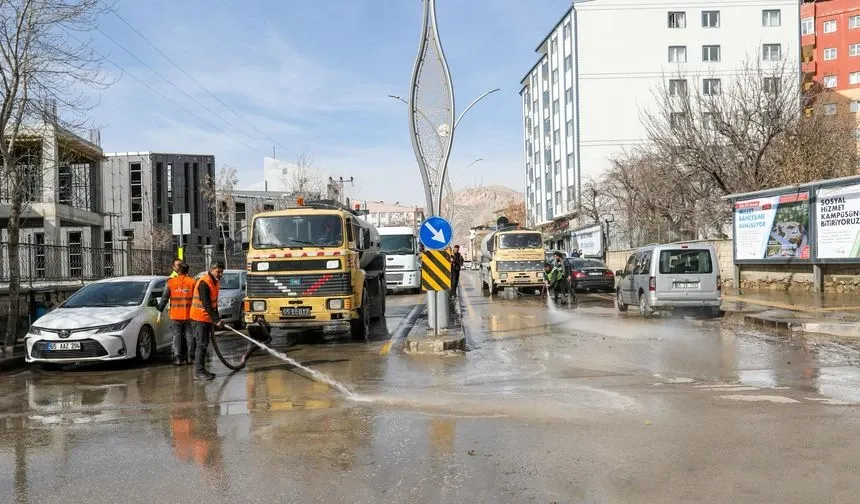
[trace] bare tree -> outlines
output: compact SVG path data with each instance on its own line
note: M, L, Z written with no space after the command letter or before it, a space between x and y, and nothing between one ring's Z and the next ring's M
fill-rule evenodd
M231 228L230 223L231 216L235 214L235 189L238 182L238 174L236 168L224 165L213 180L208 174L204 177L202 188L203 194L215 217L215 222L220 232L223 248L224 265L228 265L228 256L227 252L229 243L232 243L233 237L228 241L228 233Z
M327 194L326 185L322 172L314 166L312 157L306 153L302 153L297 160L296 165L288 169L284 181L289 193L293 194L297 197L301 197L308 200L321 199Z
M95 28L96 19L112 5L106 0L2 0L0 4L0 90L0 130L4 134L0 146L0 157L3 161L2 174L9 187L8 253L10 266L9 307L5 336L6 348L15 344L20 290L19 246L20 240L20 222L26 200L26 187L32 174L27 172L28 163L21 163L22 141L28 129L58 123L60 113L65 117L64 127L71 129L81 125L91 103L81 86L102 86L108 84L102 79L101 58L93 50L85 34Z

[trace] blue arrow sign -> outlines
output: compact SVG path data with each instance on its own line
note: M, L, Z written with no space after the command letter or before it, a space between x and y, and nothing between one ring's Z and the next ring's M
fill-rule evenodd
M445 248L450 242L453 236L453 232L451 224L443 218L438 216L431 216L422 222L419 231L419 237L421 242L427 249L434 250L440 250Z

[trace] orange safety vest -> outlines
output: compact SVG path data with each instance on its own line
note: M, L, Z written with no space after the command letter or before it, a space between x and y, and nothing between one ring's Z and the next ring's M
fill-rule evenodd
M170 293L170 308L169 315L171 320L186 321L190 319L190 313L195 285L194 279L186 275L169 278L167 282L167 287Z
M191 320L210 323L213 322L204 307L199 295L199 286L201 282L205 282L209 287L211 303L213 307L217 306L219 291L219 283L214 281L208 272L198 280L194 288L193 297L190 313Z

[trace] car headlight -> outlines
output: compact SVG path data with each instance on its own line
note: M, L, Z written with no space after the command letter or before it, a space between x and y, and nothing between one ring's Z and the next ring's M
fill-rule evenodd
M342 310L344 305L342 299L328 299L327 302L327 309L332 310Z
M31 326L29 330L29 334L34 335L41 335L41 330L40 328L35 326Z
M251 304L251 311L256 312L262 312L266 311L266 302L261 300L256 300L258 301L252 301Z
M124 321L113 324L102 326L98 329L96 333L99 334L114 332L120 331L126 328L130 323L133 319L129 319Z
M224 299L219 298L218 303L219 307L230 307L237 303L235 298L222 298Z

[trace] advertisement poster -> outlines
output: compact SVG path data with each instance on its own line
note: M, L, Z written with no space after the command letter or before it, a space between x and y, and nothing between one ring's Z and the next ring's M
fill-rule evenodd
M734 236L737 260L810 259L809 231L809 192L798 193L735 202Z
M582 257L602 257L603 253L603 243L602 226L598 224L588 228L577 231L571 232L571 250L579 250Z
M830 188L823 188L818 191L816 206L818 223L817 234L817 254L818 258L835 259L850 259L860 257L860 184L842 187Z

